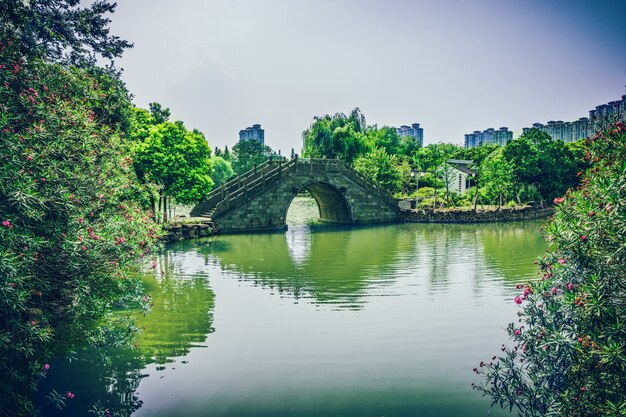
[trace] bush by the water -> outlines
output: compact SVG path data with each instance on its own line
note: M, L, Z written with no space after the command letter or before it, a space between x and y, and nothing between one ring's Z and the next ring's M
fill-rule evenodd
M0 398L0 416L33 414L32 390L38 380L49 368L46 362L63 341L72 338L101 343L120 343L129 329L114 335L93 325L113 308L129 302L141 304L144 300L137 282L125 276L124 271L140 257L148 258L157 235L149 212L144 211L144 192L137 181L122 133L129 102L126 91L121 84L102 70L65 67L21 55L17 40L0 37Z
M555 199L556 214L544 232L552 248L540 261L543 278L520 287L521 293L511 301L521 305L519 321L508 326L508 332L513 342L512 346L502 345L502 356L481 364L475 371L484 376L486 382L478 388L503 407L516 408L522 416L626 416L626 269L626 133L626 126L618 122L613 128L597 135L587 143L587 158L594 166L586 172L579 188Z

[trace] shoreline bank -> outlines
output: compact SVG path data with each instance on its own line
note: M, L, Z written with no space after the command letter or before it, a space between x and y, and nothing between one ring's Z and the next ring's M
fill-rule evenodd
M452 224L491 223L507 222L542 219L547 218L554 214L554 208L550 207L545 208L524 207L520 208L507 208L487 210L479 210L475 212L471 210L405 210L400 212L400 222L407 223L448 223Z

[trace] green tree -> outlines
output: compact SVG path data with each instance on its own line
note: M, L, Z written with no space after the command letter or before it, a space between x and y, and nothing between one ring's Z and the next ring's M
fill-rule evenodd
M222 157L227 161L232 163L232 155L228 147L229 146L225 146L224 151Z
M159 205L163 210L163 219L167 220L168 197L174 197L178 203L189 204L198 202L210 191L213 185L212 175L211 151L203 134L197 130L189 131L185 128L182 122L164 122L153 126L149 129L147 137L141 142L136 143L135 148L134 166L138 176L144 183L153 183L157 185L159 196Z
M366 133L365 119L358 108L355 108L348 117L342 113L338 113L332 116L326 115L322 117L314 117L314 123L304 132L304 156L316 158L324 158L340 159L350 164L358 157L370 151L372 147L367 138Z
M449 202L449 195L448 186L451 180L450 173L450 168L447 162L458 149L457 145L440 143L438 144L431 144L426 147L418 149L413 155L413 161L414 165L419 171L428 172L433 180L430 184L424 184L434 187L435 193L433 203L433 209L436 205L437 201L438 188L442 186L446 188L446 201Z
M109 59L120 57L125 49L132 47L130 43L110 34L108 26L111 20L105 15L115 12L116 4L103 0L96 1L87 6L78 0L3 0L0 4L0 32L12 34L12 40L20 55L31 58L44 58L50 61L68 64L87 64L92 67L97 56Z
M213 173L211 177L214 183L215 187L219 186L224 183L228 181L234 174L234 170L233 170L230 162L219 156L215 156L211 157L213 169Z
M137 280L125 277L125 271L143 256L149 256L158 234L149 212L144 211L148 201L134 173L123 129L128 123L120 118L130 112L116 107L125 105L126 91L111 91L122 86L101 72L53 65L36 58L24 59L20 38L0 36L0 190L0 333L0 415L21 415L34 413L29 394L45 371L44 364L69 334L79 340L103 343L121 342L110 333L95 330L94 319L106 321L112 306L138 302L143 297ZM131 321L128 325L124 334L132 334ZM125 320L122 314L116 316L120 322Z
M401 190L402 172L400 169L395 155L389 155L384 148L375 148L372 152L359 157L354 164L354 169L358 172L362 173L387 190L393 193Z
M152 124L160 124L165 122L169 120L171 113L169 108L163 108L160 103L153 102L149 104L149 108L150 114L152 118Z
M230 156L232 163L232 169L238 174L244 173L263 163L268 160L268 158L274 154L273 150L268 146L254 140L248 140L246 141L239 141L232 149ZM226 155L226 150L224 154L224 159L227 160Z
M523 201L530 201L538 197L540 197L537 190L537 185L540 181L539 154L539 149L527 136L523 136L518 139L509 142L504 149L502 154L505 159L511 166L513 173L513 187L516 198L519 203Z
M521 307L518 323L511 323L507 328L513 346L503 345L501 357L489 363L482 363L475 371L485 377L485 383L478 388L503 407L516 407L521 416L537 416L598 417L603 416L620 417L626 415L626 303L623 295L626 289L624 237L626 233L626 167L626 127L620 123L589 141L590 158L596 163L585 174L580 188L554 200L557 205L554 219L546 228L547 239L551 244L549 252L540 261L543 277L522 287L524 292L514 298Z
M507 144L503 154L512 166L516 193L518 200L528 200L538 198L549 201L562 194L569 188L575 187L579 182L578 173L586 167L582 157L580 146L572 145L559 140L553 140L548 134L537 129L530 129L518 139Z
M481 195L481 189L483 182L482 177L485 170L485 162L499 147L496 145L485 145L472 148L465 153L467 159L472 160L473 162L471 167L474 172L473 181L474 186L473 189L474 193L472 202L474 211L476 211L478 202Z
M511 164L502 156L502 148L498 148L484 161L481 180L482 186L491 201L498 200L498 209L501 209L503 201L506 202L513 185L513 170Z
M374 128L369 130L368 140L371 144L373 146L385 149L388 154L394 155L400 153L400 149L401 139L397 133L395 128L384 126L381 128Z

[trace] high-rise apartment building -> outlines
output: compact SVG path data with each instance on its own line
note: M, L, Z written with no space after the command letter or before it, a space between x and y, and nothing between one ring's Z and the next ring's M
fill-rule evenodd
M573 122L553 121L548 121L545 125L540 123L534 123L532 127L547 133L555 140L562 140L566 142L574 141L591 136L605 127L608 123L618 121L626 122L626 95L622 95L621 100L611 102L597 106L595 109L589 111L589 117L583 117ZM530 128L523 128L523 133L527 132Z
M408 136L413 138L418 146L421 147L423 146L423 128L421 128L419 123L413 123L411 126L403 125L396 129L397 134L401 137Z
M513 133L507 129L509 127L502 127L498 129L490 128L483 131L475 131L465 135L465 148L471 148L483 145L494 144L504 146L512 139Z
M239 140L242 141L254 140L264 144L264 129L262 129L260 124L255 124L240 131L239 134Z
M571 142L587 137L589 133L588 126L588 118L583 117L573 122L553 121L548 121L545 125L540 123L534 123L532 127L548 134L555 140L561 140L565 142ZM523 132L525 133L532 128L523 128Z
M622 95L621 100L609 102L609 103L597 106L595 109L589 111L589 133L593 134L600 130L602 130L609 122L618 121L626 122L626 95Z

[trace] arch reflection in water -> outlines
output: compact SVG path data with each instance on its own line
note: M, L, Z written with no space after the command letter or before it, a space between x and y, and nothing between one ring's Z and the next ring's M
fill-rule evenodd
M150 364L157 364L153 372L185 365L184 356L188 354L191 348L201 346L206 340L208 334L214 331L212 326L213 320L214 295L207 282L207 276L201 273L190 273L196 264L186 254L167 252L157 257L157 274L147 274L142 277L147 291L152 297L153 307L148 316L136 315L136 324L141 330L134 348L89 348L81 349L52 364L47 377L40 382L38 397L42 416L88 415L95 405L102 411L107 408L115 416L129 416L143 405L137 392L141 379L151 376L147 368ZM66 401L67 406L59 411L45 396L53 389L61 393L71 390L75 395L74 399Z
M345 308L359 308L366 287L382 285L393 277L394 259L412 249L408 243L409 235L396 233L385 227L349 228L323 228L319 232L302 226L283 234L262 234L222 236L208 243L198 243L197 250L208 255L207 261L219 264L224 270L236 272L243 280L252 280L255 284L277 289L281 294L290 294L297 299L308 299L321 304L331 304ZM396 248L395 253L387 248ZM404 245L397 242L404 239Z

